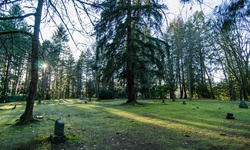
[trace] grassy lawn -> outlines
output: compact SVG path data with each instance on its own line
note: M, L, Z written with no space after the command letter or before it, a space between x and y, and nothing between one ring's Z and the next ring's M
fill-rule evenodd
M168 101L164 104L157 100L138 100L145 105L128 106L120 105L126 100L95 101L85 104L83 100L70 100L61 100L59 106L56 100L44 101L42 105L35 105L34 116L43 116L44 118L37 122L24 126L15 125L17 120L23 112L26 104L23 102L0 104L0 150L18 149L22 150L33 149L61 149L112 150L172 150L193 149L202 150L224 149L227 150L249 150L250 146L250 109L239 109L239 101L231 102L206 100L194 101L187 101L187 105L183 105L181 100L174 102ZM62 119L65 124L65 134L67 138L67 142L60 144L51 144L48 139L50 135L54 132L54 125L56 119ZM228 112L235 114L235 120L231 120L225 119ZM17 104L16 109L12 110L13 104Z

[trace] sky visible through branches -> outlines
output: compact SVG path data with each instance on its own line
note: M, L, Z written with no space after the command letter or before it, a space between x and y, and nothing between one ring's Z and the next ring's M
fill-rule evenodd
M68 28L69 28L71 34L74 39L75 44L71 38L69 42L70 49L72 50L75 59L78 59L79 55L80 55L81 51L85 51L88 47L90 50L93 45L95 41L95 37L91 36L93 32L93 27L86 14L85 15L82 11L82 15L80 16L84 23L80 24L77 20L78 19L74 12L75 11L73 5L71 5L67 12L70 12L68 13L70 20L71 18L71 22L67 19L65 21L66 24L69 24ZM186 3L187 4L182 4L177 0L167 0L165 1L164 1L168 8L168 11L166 12L167 20L165 23L165 25L170 23L173 19L179 16L183 18L183 20L187 20L195 11L199 11L202 10L207 15L212 12L213 8L217 6L223 2L223 0L204 0L204 4L200 4L196 2ZM43 21L41 27L41 36L40 38L41 42L45 40L50 40L57 27L55 26L61 24L62 22L59 18L55 16L51 16L49 17L47 13L45 11L43 14ZM27 20L28 24L32 25L33 21L33 18L28 18ZM81 25L84 25L85 30L81 30ZM66 17L66 13L62 11L63 17ZM53 20L50 17L54 17ZM47 15L48 17L44 17ZM98 17L98 14L97 16L94 17ZM74 24L74 26L71 25Z

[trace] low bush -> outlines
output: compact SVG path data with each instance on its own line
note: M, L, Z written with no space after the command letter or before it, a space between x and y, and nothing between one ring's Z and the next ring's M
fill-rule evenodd
M99 98L102 99L114 99L114 92L111 90L107 89L103 89L101 90L100 90L99 94Z
M25 94L22 94L18 95L12 95L4 96L4 98L5 102L9 102L22 101L26 101L27 95Z

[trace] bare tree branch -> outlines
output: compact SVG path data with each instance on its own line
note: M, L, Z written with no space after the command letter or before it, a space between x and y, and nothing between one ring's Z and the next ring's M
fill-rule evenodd
M69 33L70 36L75 46L77 47L76 41L74 40L73 36L69 31L70 31L67 25L64 20L62 15L61 14L57 9L55 5L50 1L52 0L49 0L49 3L52 7L62 22L65 27ZM53 21L55 22L54 19Z
M84 5L88 5L92 7L98 8L102 8L100 4L99 6L99 4L94 2L94 3L85 2L81 0L74 0Z

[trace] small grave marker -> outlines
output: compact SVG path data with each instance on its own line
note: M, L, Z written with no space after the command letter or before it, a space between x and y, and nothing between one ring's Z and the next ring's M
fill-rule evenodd
M59 119L55 121L54 135L50 135L50 141L53 143L61 143L66 141L66 136L64 134L64 122L61 120Z
M226 119L235 119L234 115L231 113L227 113Z
M239 108L248 108L248 106L246 102L242 100L241 99L239 106Z
M64 122L63 121L58 119L57 121L56 119L55 125L54 134L58 136L63 136L64 134Z

